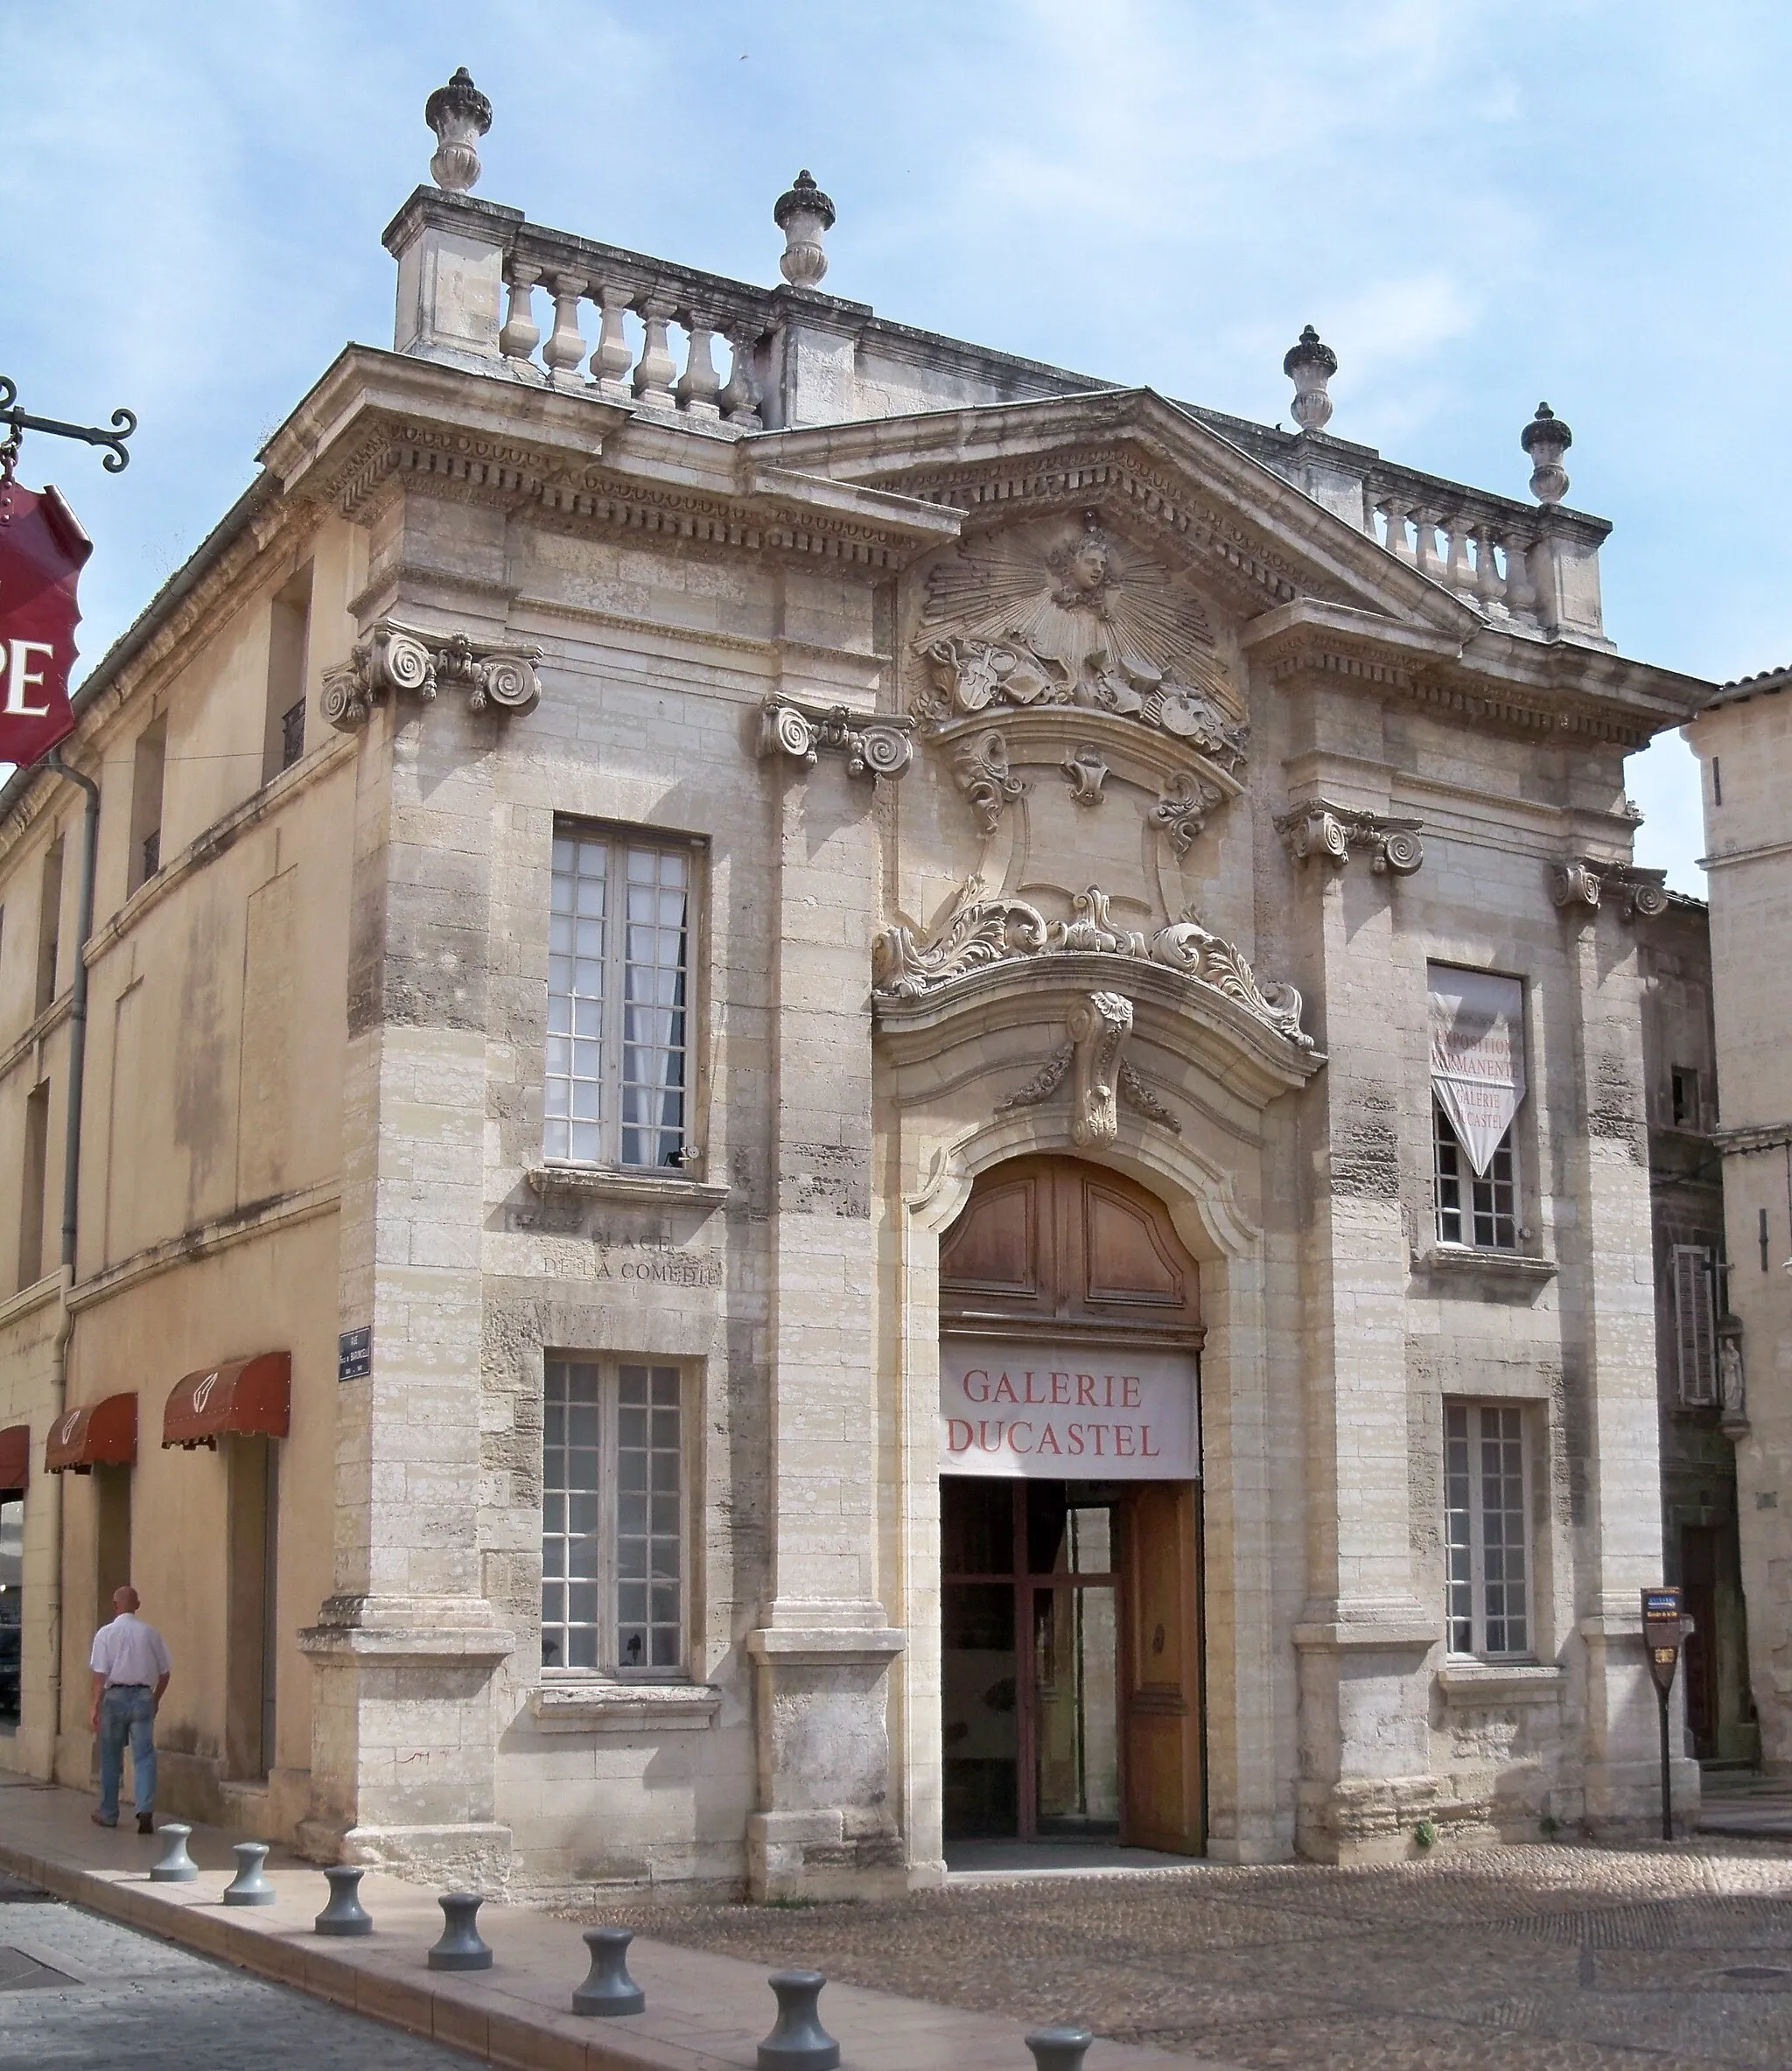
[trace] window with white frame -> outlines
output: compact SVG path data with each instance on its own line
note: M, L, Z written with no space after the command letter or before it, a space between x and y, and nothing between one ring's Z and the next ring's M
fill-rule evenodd
M545 1061L544 1150L549 1159L640 1168L680 1168L687 1151L688 1002L693 851L688 845L650 843L632 836L562 824L553 840L548 1018Z
M1509 1130L1494 1151L1485 1175L1477 1174L1440 1105L1433 1102L1434 1148L1438 1241L1488 1249L1516 1249L1518 1221L1515 1160Z
M1530 1564L1526 1500L1527 1479L1522 1410L1518 1405L1450 1401L1444 1405L1447 1647L1452 1655L1508 1660L1530 1655Z
M685 1654L683 1375L676 1366L550 1355L544 1371L542 1627L542 1664L545 1675L591 1672L665 1677L682 1671Z
M1680 1404L1689 1407L1711 1406L1718 1400L1714 1291L1715 1255L1712 1247L1675 1243L1670 1249L1670 1281L1674 1310L1677 1389Z

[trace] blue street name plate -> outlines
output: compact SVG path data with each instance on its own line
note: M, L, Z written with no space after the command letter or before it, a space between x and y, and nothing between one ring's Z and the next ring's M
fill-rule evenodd
M368 1377L371 1371L373 1331L371 1325L342 1333L339 1335L339 1383Z

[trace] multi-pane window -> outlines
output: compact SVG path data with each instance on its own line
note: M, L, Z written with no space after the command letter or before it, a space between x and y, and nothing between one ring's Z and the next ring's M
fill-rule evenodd
M1529 1653L1529 1571L1522 1411L1516 1405L1445 1403L1445 1479L1447 1631L1450 1653L1500 1659Z
M1712 1249L1700 1245L1674 1244L1670 1252L1670 1277L1675 1315L1676 1374L1679 1402L1685 1407L1709 1406L1718 1402L1716 1328L1714 1292L1715 1261Z
M1438 1241L1491 1249L1516 1249L1517 1243L1517 1207L1513 1147L1509 1129L1494 1152L1485 1177L1474 1174L1472 1164L1439 1104L1433 1103Z
M676 1674L684 1659L682 1378L675 1366L550 1356L544 1375L542 1640L543 1671Z
M679 1167L685 1153L689 1028L687 1009L692 857L690 850L564 828L554 838L545 1080L545 1151L550 1158L635 1167Z

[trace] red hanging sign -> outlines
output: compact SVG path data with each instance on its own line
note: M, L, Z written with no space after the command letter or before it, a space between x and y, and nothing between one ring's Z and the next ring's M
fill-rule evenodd
M66 739L74 729L67 684L77 652L74 635L80 616L75 593L79 573L92 553L92 542L53 486L37 493L9 480L0 481L0 762L29 765Z

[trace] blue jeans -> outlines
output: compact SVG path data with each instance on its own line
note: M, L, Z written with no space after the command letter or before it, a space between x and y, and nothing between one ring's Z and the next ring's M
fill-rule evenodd
M158 1770L153 1739L155 1705L152 1690L143 1686L109 1686L102 1694L100 1715L100 1813L102 1819L116 1824L118 1815L124 1747L128 1739L131 1756L136 1809L140 1816L153 1811Z

